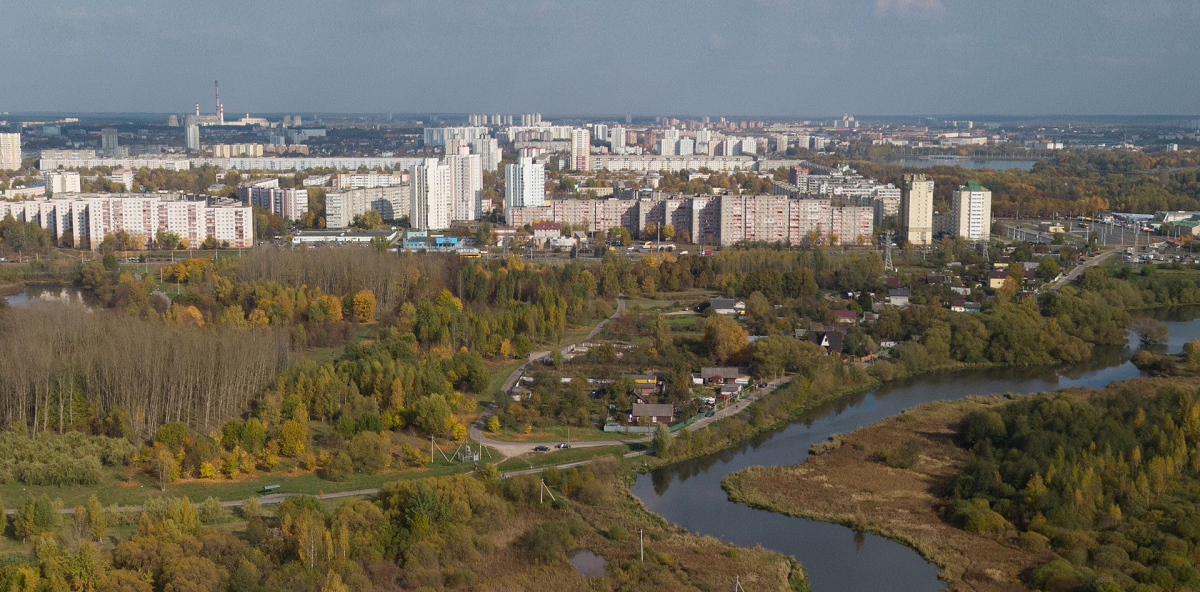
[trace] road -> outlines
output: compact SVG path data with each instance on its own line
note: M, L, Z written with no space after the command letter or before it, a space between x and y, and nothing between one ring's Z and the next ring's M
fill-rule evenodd
M534 444L497 441L486 437L483 432L487 419L496 412L497 401L493 401L473 424L470 430L470 438L493 449L504 457L516 456L529 452ZM541 351L531 353L528 360L512 371L504 383L500 396L506 396L525 372L529 365L550 355L552 351ZM625 311L625 299L623 295L618 295L617 304L613 314L601 321L584 337L583 341L589 341L601 332L608 322L620 316ZM646 438L616 441L612 440L588 442L572 442L572 447L590 447L645 442Z
M1119 249L1112 249L1107 252L1097 255L1090 260L1076 267L1049 286L1046 290L1057 290L1070 283L1080 275L1088 268L1098 265L1109 258L1113 255L1119 252Z

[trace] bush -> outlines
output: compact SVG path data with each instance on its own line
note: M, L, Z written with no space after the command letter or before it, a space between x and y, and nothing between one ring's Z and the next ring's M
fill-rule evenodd
M607 535L609 539L618 542L624 540L627 535L626 529L620 525L614 525L608 530Z
M909 469L915 466L919 459L919 453L917 441L909 441L904 444L893 448L883 452L881 456L884 464L889 467L901 469Z
M560 521L542 525L527 533L523 538L524 545L527 549L531 558L536 562L549 563L567 560L568 555L577 545L575 537L581 529L577 523Z
M201 522L208 524L216 521L223 515L224 509L219 500L213 497L209 497L205 501L201 503L197 509L197 514Z
M323 473L323 477L329 480L339 482L347 480L353 475L354 469L354 465L350 456L344 451L337 454L324 469Z
M390 464L391 456L390 449L387 443L379 433L366 431L356 435L346 446L344 452L348 454L355 470L372 473L382 470Z

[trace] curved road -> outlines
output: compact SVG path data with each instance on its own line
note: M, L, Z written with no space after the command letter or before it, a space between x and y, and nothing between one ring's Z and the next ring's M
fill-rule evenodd
M493 449L506 458L530 452L531 443L521 443L498 441L486 437L483 432L487 419L496 412L497 402L495 399L473 424L469 432L470 438ZM530 364L541 360L550 355L551 351L531 352L527 361L513 370L503 384L501 396L505 396L513 388ZM625 308L625 299L623 295L618 295L617 305L613 314L599 322L584 338L583 343L592 339L612 320L622 315ZM614 440L571 442L572 447L590 447L644 442L649 439L644 437L630 440Z

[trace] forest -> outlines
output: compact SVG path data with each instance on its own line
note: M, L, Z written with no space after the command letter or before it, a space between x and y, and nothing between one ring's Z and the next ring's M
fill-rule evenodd
M963 528L974 532L1011 533L1019 544L1029 549L1053 549L1059 557L1030 573L1030 583L1041 590L1191 590L1200 584L1200 575L1195 568L1200 532L1196 502L1200 489L1200 406L1194 385L1143 381L1119 385L1085 399L1064 393L1020 399L995 411L976 412L964 419L957 435L972 454L961 474L954 481L947 516Z
M1018 170L967 169L959 167L906 168L864 160L853 160L850 164L862 175L901 186L903 174L913 172L923 173L935 180L935 208L948 208L952 192L970 180L977 180L992 191L993 215L997 217L1044 217L1068 215L1094 215L1103 211L1150 213L1163 210L1200 210L1200 180L1195 157L1182 153L1154 154L1095 149L1057 152L1053 158L1040 161L1029 171ZM834 157L815 157L812 161L832 166L843 163L844 156Z

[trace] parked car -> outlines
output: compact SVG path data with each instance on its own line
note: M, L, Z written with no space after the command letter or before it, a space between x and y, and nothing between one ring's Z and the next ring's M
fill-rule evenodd
M567 443L561 443L556 446L556 448L561 449L569 449L571 446Z
M551 449L547 446L543 445L539 445L533 448L533 450L539 452L545 452L550 450Z

